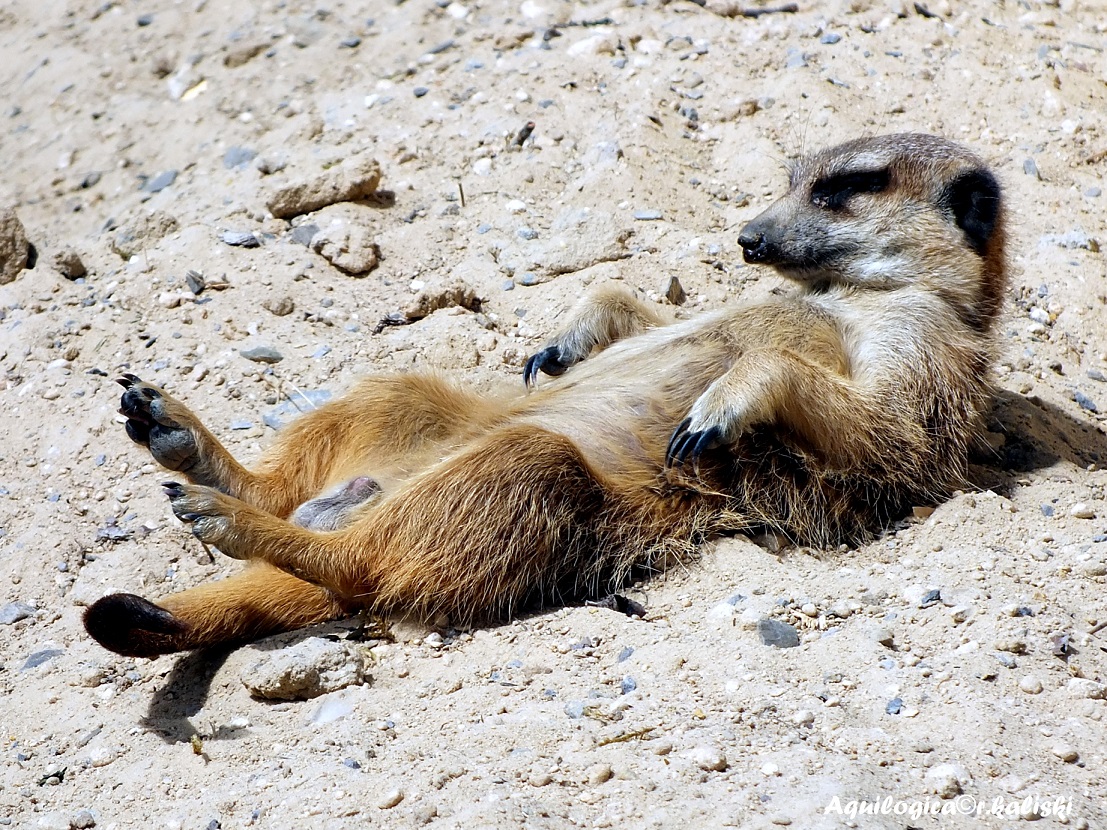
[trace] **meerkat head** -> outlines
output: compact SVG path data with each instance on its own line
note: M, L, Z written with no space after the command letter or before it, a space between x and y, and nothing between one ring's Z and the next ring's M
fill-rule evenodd
M789 192L744 227L739 236L746 262L772 265L785 276L812 286L843 285L875 289L891 289L914 284L932 289L955 305L966 320L985 329L998 311L1005 280L1003 216L1000 185L982 160L960 145L932 135L900 134L855 140L799 160L791 169Z

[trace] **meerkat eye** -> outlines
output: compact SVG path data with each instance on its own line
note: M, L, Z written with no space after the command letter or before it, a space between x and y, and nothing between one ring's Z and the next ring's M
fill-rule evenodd
M817 180L812 189L811 200L814 205L832 210L841 210L851 197L859 193L881 193L889 187L890 175L888 168L878 170L844 173Z

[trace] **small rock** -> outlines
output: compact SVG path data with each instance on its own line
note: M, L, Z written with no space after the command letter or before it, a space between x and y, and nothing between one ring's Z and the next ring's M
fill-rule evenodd
M1042 683L1034 675L1027 675L1020 679L1018 684L1020 689L1027 694L1036 695L1042 692L1043 688Z
M996 653L996 659L1000 664L1009 669L1017 668L1017 662L1014 657L1009 654L1001 653Z
M380 166L374 159L357 158L330 169L315 177L288 184L280 188L270 197L267 206L275 217L287 219L335 203L366 198L375 193L380 180Z
M583 716L584 708L583 701L576 700L578 701L571 701L565 705L564 710L567 716L571 719L579 719Z
M224 153L223 160L223 164L226 169L244 168L257 157L257 152L248 148L237 146L232 146Z
M27 265L30 246L23 226L14 210L10 208L0 208L0 285L12 282Z
M70 820L70 827L74 830L87 830L96 826L96 820L95 815L91 810L83 809L76 812Z
M314 237L320 232L319 225L307 223L296 227L290 232L289 237L291 241L302 245L309 248Z
M881 627L874 630L872 635L875 642L883 646L890 648L894 645L894 636L891 630L886 628Z
M52 259L52 265L65 279L74 280L86 276L87 270L80 257L74 249L66 247L55 252Z
M820 39L820 43L827 45L832 45L841 41L841 35L836 33L828 32L823 35Z
M1014 654L1026 654L1028 646L1025 640L1017 637L997 639L994 644L997 650Z
M377 805L379 809L390 809L395 807L401 803L404 799L404 794L402 790L395 788L384 793Z
M695 747L687 755L701 770L722 772L726 770L729 766L727 757L721 750L714 746L703 745Z
M687 299L687 295L680 281L676 275L672 275L667 280L662 292L663 296L673 305L683 305Z
M242 682L252 696L264 699L293 700L306 700L353 685L364 683L367 678L365 659L360 650L350 643L343 641L332 641L317 637L311 637L292 645L274 648L274 642L262 642L246 648L254 653L256 660L248 661L241 675Z
M358 47L361 43L361 39L356 36L349 36L340 40L340 46L344 48L350 48L350 49Z
M1071 745L1067 743L1055 743L1051 748L1051 753L1066 763L1073 763L1078 760L1079 755L1078 751Z
M1071 678L1066 685L1066 689L1071 697L1082 699L1107 700L1107 686L1094 680L1083 678Z
M662 219L663 215L662 211L655 209L645 209L641 210L638 210L633 213L633 218L637 221L657 221Z
M903 708L903 702L901 698L897 697L889 701L886 705L885 710L887 714L894 715L900 714Z
M26 618L33 616L35 612L35 608L23 602L17 601L13 601L0 608L0 625L9 625Z
M522 239L529 241L539 238L538 231L530 227L525 226L518 229L516 233Z
M1074 390L1072 394L1074 401L1084 410L1094 413L1098 413L1098 406L1094 401L1079 390Z
M637 682L633 677L628 675L623 678L620 685L621 693L625 695L636 690L637 688Z
M321 231L312 238L310 248L333 265L351 276L363 276L376 268L380 259L379 247L370 239L367 229L358 225L343 223Z
M178 174L178 170L168 170L159 173L155 176L146 180L140 189L145 192L152 193L157 193L171 186L175 181Z
M418 86L413 89L413 93L416 98L419 98L423 97L429 93L429 88L422 86Z
M533 773L528 779L529 784L534 787L543 787L548 785L553 782L552 776L544 772L539 773Z
M797 630L789 624L774 620L765 618L759 620L756 624L756 630L762 642L766 645L781 648L799 647L800 641Z
M279 298L266 300L262 302L262 307L276 316L281 317L292 313L295 309L295 305L293 299L287 295Z
M1096 516L1096 512L1086 504L1082 502L1080 502L1073 505L1069 512L1071 517L1083 519L1094 519Z
M43 649L29 655L20 670L25 671L36 668L57 657L65 652L61 649Z
M918 603L918 608L926 608L938 603L941 602L941 595L940 590L934 589L926 592Z
M797 711L792 717L792 721L795 725L802 726L806 726L815 722L815 714L810 710L803 709Z
M269 346L258 346L252 348L244 349L240 351L241 356L251 361L261 363L274 364L283 360L283 355L273 347Z
M223 242L231 246L249 248L255 248L260 246L261 242L257 235L253 232L237 231L224 231L221 236Z
M605 783L613 777L613 771L611 765L604 763L597 763L589 767L585 772L585 779L591 785L596 786Z
M1042 178L1035 161L1033 158L1026 158L1023 163L1023 169L1025 174L1034 178L1035 179L1040 181Z
M948 763L934 766L927 772L926 777L930 790L943 799L952 799L963 792L963 787L968 785L971 779L966 770L961 765Z

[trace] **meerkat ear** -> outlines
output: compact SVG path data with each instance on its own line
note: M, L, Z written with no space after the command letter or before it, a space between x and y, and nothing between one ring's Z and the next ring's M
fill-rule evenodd
M948 185L943 196L943 201L953 215L956 223L965 233L971 245L979 255L983 255L995 229L999 215L1001 192L998 182L988 170L974 169L962 173Z

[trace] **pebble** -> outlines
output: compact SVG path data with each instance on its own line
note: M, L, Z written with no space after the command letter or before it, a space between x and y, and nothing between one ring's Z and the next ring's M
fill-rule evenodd
M255 362L270 364L274 364L279 362L284 359L282 354L277 350L270 346L258 346L256 347L240 350L240 355L246 359Z
M701 770L723 772L729 767L727 756L719 748L707 745L701 745L692 749L688 754L689 759L695 763Z
M579 719L583 716L584 706L583 701L576 700L578 701L571 701L565 705L564 710L567 716L571 719Z
M262 302L262 307L276 316L280 317L290 315L295 309L295 304L292 298L288 296L282 296L281 298L269 299Z
M655 209L645 209L641 210L636 210L633 214L633 218L638 221L657 221L662 219L663 215L662 211Z
M416 98L419 98L423 97L429 93L429 88L422 86L418 86L413 89L413 93Z
M1034 159L1032 158L1026 158L1023 163L1023 169L1025 174L1030 176L1037 180L1041 180L1041 175Z
M828 45L832 45L840 42L842 38L840 34L829 32L823 35L820 39L820 43Z
M891 630L886 628L881 627L874 630L872 635L875 642L883 646L890 648L894 645L894 636Z
M757 621L756 630L763 644L779 648L789 648L799 646L800 642L798 632L792 625L775 620L764 618Z
M528 241L537 239L539 235L536 230L527 226L517 229L517 235L521 238Z
M64 653L63 649L43 649L29 655L19 671L26 671L37 667Z
M589 767L585 772L585 779L589 784L594 786L602 784L606 782L612 778L614 773L610 764L602 763L596 763Z
M0 284L6 284L12 282L27 265L30 245L23 226L14 210L10 208L0 208Z
M1079 390L1073 390L1073 400L1084 410L1094 413L1098 413L1098 409L1097 405L1094 401Z
M687 300L687 294L680 281L676 275L671 275L666 281L662 291L663 296L673 305L683 305Z
M402 790L397 788L393 788L385 793L377 803L378 809L390 809L399 805L404 799L404 794Z
M239 231L228 231L222 233L221 238L224 243L231 246L249 248L255 248L260 246L261 242L257 235L253 232Z
M376 268L380 260L379 248L370 237L368 229L359 225L341 224L321 231L312 238L310 247L338 269L352 276L363 276Z
M232 146L224 153L223 160L223 164L226 169L244 168L257 157L257 152L251 149L239 146Z
M309 248L314 237L321 231L317 224L306 223L296 227L290 232L289 237L291 241L302 245Z
M636 680L631 676L628 675L623 678L620 685L621 691L624 695L634 691L638 688Z
M1043 687L1039 679L1032 675L1027 675L1020 679L1018 684L1020 689L1027 694L1036 695L1042 692Z
M146 180L140 189L145 192L152 193L157 193L171 186L175 181L178 174L178 170L168 170L159 173L155 176Z
M17 601L12 601L0 608L0 625L9 625L26 618L33 616L35 612L35 608L23 602Z
M318 637L310 637L294 644L281 647L274 643L275 637L246 648L248 655L256 659L246 659L241 676L242 683L253 697L265 699L292 700L306 700L353 685L358 685L367 681L365 661L361 651L346 641L333 641Z
M267 202L267 207L275 217L286 219L316 210L327 205L365 198L375 193L381 177L380 167L376 160L360 157L349 160L314 177L290 183L276 190Z
M350 36L340 40L340 46L344 48L350 48L350 49L358 47L361 43L361 39L356 36Z
M1079 757L1079 752L1070 744L1061 742L1054 744L1051 748L1051 753L1066 763L1074 763Z
M810 710L803 709L797 711L792 717L792 721L795 725L804 726L814 723L815 719L814 713Z
M92 810L83 809L76 812L70 820L69 825L72 830L87 830L96 826L96 817Z
M1066 689L1071 697L1082 699L1107 700L1107 685L1098 682L1090 679L1082 678L1071 678L1066 685Z
M1086 504L1082 502L1080 502L1073 505L1069 512L1071 517L1082 519L1094 519L1096 516L1096 512Z
M971 780L966 770L958 764L947 763L934 766L926 774L926 779L931 792L943 799L952 799L963 792L963 788Z
M887 714L894 715L900 714L903 708L903 702L901 698L897 697L889 701L886 705L885 710Z
M65 279L74 280L86 276L87 270L78 253L73 248L65 247L53 253L52 265Z
M1009 669L1017 668L1017 662L1012 655L1003 653L996 653L996 659L1000 664Z

